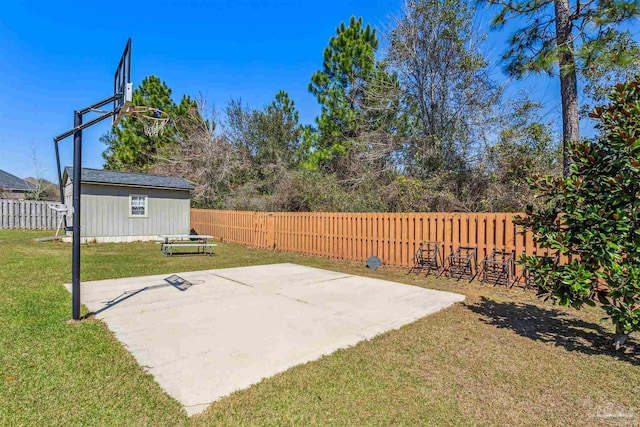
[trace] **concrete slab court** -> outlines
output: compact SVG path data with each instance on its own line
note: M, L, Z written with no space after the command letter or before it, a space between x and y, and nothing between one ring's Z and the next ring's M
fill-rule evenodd
M146 367L163 389L183 404L189 415L200 413L211 403L237 390L247 387L296 365L317 359L338 349L350 346L389 330L395 329L464 299L462 295L292 264L269 265L223 269L87 282L82 283L82 303L104 321L142 366Z

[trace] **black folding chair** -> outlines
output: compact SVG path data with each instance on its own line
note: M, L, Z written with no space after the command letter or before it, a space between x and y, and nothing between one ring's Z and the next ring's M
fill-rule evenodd
M490 255L485 256L481 262L482 271L481 276L481 282L488 282L493 283L494 286L499 284L507 286L512 285L512 280L514 268L513 256L513 252L498 251L494 249Z
M441 250L441 242L431 242L425 241L420 244L414 255L413 260L414 264L407 274L409 274L415 271L419 273L425 270L427 275L432 271L440 273L444 262Z
M447 264L440 274L446 271L447 273L447 277L460 279L461 278L469 278L470 283L477 275L477 247L467 247L461 246L449 254L447 260Z

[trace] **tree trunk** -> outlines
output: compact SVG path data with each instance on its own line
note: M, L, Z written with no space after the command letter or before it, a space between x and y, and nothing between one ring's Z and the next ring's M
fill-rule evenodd
M617 352L622 346L623 346L626 341L628 337L628 336L624 331L622 327L619 323L616 323L616 333L614 341L614 347Z
M556 42L558 54L560 77L560 84L562 108L563 132L563 174L566 178L569 172L569 165L567 147L569 141L577 141L579 138L579 128L577 78L572 31L572 24L570 16L570 11L569 0L554 0L556 32Z

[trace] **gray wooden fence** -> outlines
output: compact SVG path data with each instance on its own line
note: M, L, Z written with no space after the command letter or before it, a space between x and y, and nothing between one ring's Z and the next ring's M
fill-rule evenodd
M41 201L0 199L0 229L57 229L62 213L48 208L47 205L53 202Z

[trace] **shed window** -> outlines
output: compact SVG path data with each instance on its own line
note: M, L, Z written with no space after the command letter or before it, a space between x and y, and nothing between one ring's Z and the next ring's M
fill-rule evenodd
M130 195L130 216L141 217L147 217L147 195Z

